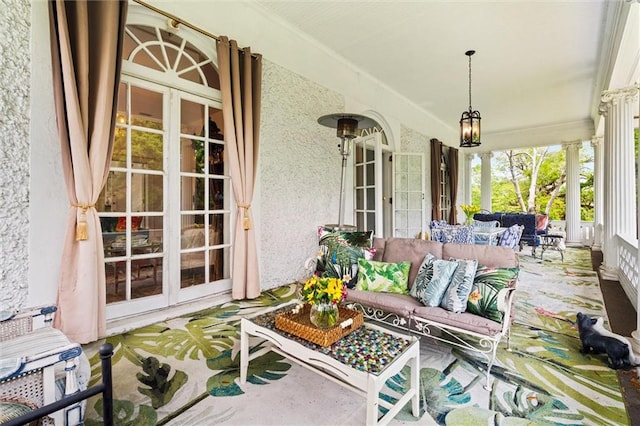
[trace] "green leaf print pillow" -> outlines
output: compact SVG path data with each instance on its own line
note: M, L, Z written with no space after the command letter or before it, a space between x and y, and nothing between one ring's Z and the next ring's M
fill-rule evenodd
M506 288L515 286L518 276L519 268L501 268L482 266L479 265L477 268L472 289L467 304L467 312L473 313L487 318L497 322L502 323L503 319L503 313L498 308L497 304L499 291Z
M379 292L385 292L401 294L408 294L408 279L411 263L407 261L395 263L390 263L367 260L362 258L358 260L358 274L356 290Z

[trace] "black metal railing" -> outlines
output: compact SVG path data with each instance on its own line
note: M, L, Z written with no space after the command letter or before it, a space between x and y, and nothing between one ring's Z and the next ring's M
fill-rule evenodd
M99 384L82 391L72 394L52 403L36 409L2 424L2 426L20 426L28 424L33 421L53 413L98 394L102 392L103 398L103 424L106 426L113 426L113 405L112 382L112 371L111 358L113 354L113 347L109 342L100 347L99 351L101 360L102 382Z

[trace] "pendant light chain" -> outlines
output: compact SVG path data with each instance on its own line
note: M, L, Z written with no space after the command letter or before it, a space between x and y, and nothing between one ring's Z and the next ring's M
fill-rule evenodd
M472 85L471 80L471 55L468 56L469 60L469 111L473 110L472 109L471 90Z

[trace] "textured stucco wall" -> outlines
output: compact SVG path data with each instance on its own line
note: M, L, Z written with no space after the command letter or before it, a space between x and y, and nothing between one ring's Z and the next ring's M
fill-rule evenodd
M22 0L0 0L0 20L3 24L3 37L0 37L0 55L2 62L0 69L0 132L2 139L0 147L0 310L11 310L24 305L28 291L29 185L29 136L30 26L31 3Z
M319 125L316 119L322 115L345 110L343 97L307 79L264 59L259 179L260 191L260 264L263 289L273 288L300 278L304 275L303 262L317 252L317 226L326 223L337 223L338 215L341 158L337 149L338 139L335 135L335 130Z

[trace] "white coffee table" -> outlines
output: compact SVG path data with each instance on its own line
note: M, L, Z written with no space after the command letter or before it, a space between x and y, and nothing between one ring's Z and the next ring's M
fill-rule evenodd
M346 388L366 397L366 425L387 424L411 399L413 416L419 417L419 340L414 336L403 335L366 322L361 328L344 337L334 344L325 348L288 334L274 327L275 314L282 309L290 309L294 305L280 307L252 318L241 318L240 383L245 383L249 361L269 351L273 351ZM401 371L406 364L411 367L410 388L394 405L379 398L379 393L387 380ZM265 339L269 344L262 349L253 353L249 353L249 335ZM379 419L378 412L379 405L388 409L387 413Z

